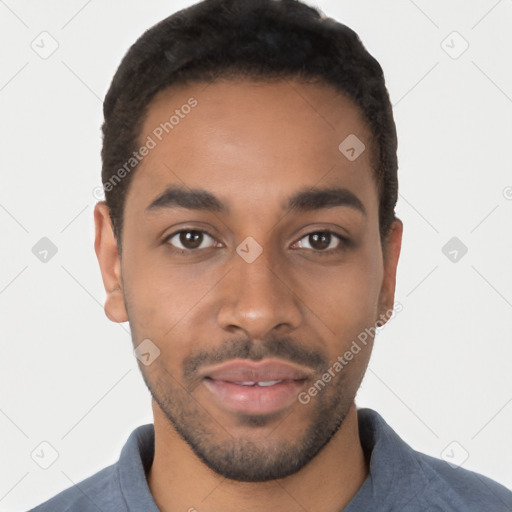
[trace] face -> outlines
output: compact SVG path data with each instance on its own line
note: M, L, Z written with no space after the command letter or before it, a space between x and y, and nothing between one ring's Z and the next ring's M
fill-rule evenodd
M263 481L287 476L301 469L334 437L351 407L368 363L373 339L369 336L356 354L353 343L366 328L382 324L391 313L402 223L396 220L382 252L378 219L378 197L370 163L371 135L356 105L328 86L285 81L272 83L226 81L209 84L192 84L160 92L150 105L139 140L149 148L134 174L125 203L122 260L118 256L105 204L99 203L95 212L97 228L96 248L107 293L106 313L113 321L129 321L135 348L143 342L146 364L138 363L154 401L154 409L208 467L227 478L243 481ZM355 135L366 147L354 160L354 152L339 149L340 142Z

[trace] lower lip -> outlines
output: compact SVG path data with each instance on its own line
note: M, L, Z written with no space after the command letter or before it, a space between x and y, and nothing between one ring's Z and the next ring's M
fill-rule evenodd
M246 386L224 381L208 379L204 379L204 383L216 398L221 405L233 411L242 412L248 414L267 414L283 409L297 401L297 397L300 391L304 387L305 380L284 381L271 386Z

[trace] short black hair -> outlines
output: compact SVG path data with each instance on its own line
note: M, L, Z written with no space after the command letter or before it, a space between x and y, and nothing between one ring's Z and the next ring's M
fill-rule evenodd
M134 171L138 165L131 156L142 145L139 139L149 104L156 93L169 86L198 82L210 83L223 79L245 79L265 81L297 79L328 84L347 96L360 108L372 134L371 151L372 168L379 195L379 227L382 244L394 219L398 191L397 168L397 138L392 109L381 66L367 51L353 30L298 0L204 0L166 18L143 33L126 53L114 76L104 101L102 164L102 179L105 196L118 246L121 251L124 204L133 172L127 172L126 161L132 161Z

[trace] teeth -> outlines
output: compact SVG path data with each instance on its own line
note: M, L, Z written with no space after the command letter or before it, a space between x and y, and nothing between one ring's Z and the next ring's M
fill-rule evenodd
M273 380L269 381L243 381L235 382L235 384L247 386L252 386L256 385L265 387L272 386L282 381L280 380Z

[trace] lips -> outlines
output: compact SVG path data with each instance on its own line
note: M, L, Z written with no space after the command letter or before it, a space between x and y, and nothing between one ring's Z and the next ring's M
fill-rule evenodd
M207 368L201 373L205 387L217 406L232 413L241 413L253 415L266 414L283 410L297 403L297 396L307 381L312 375L312 370L283 361L274 359L258 362L242 360L235 360L218 366Z
M303 380L308 378L312 375L312 371L300 366L295 365L284 361L274 359L258 362L239 360L235 360L216 366L205 369L201 375L205 378L222 381L248 385L254 385L257 383L267 383L275 381L288 381Z

